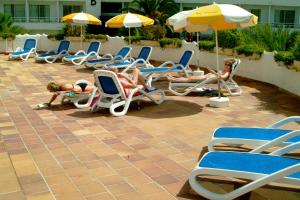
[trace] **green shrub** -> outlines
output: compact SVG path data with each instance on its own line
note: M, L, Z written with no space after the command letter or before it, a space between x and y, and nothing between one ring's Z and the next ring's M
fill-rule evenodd
M175 47L180 48L182 45L182 40L178 38L163 38L159 40L160 47L163 48L167 45L173 45Z
M49 39L54 39L60 41L58 40L63 40L64 38L64 34L59 32L60 33L56 33L50 34L46 37Z
M13 33L8 33L2 32L4 33L0 33L0 38L7 39L15 39L16 35Z
M202 40L200 41L199 41L198 45L200 50L204 50L211 51L213 50L215 46L215 42L214 41L206 40Z
M295 59L295 57L292 52L288 51L281 51L277 52L274 56L274 60L277 62L281 62L280 61L284 63L286 65L292 65Z
M219 31L218 34L218 41L219 47L226 48L235 48L239 43L239 35L238 35L236 30L228 30L226 31Z
M84 36L85 40L94 40L107 41L108 40L106 35L100 34L85 34Z
M294 55L296 60L300 61L300 35L298 35L296 39L294 48L293 49L293 55Z
M130 36L130 42L133 43L137 43L146 38L143 36ZM129 36L128 36L123 39L128 42L129 42Z
M235 48L236 52L240 55L240 54L244 54L246 56L251 56L255 53L260 55L261 56L264 50L263 48L253 45L249 44L250 45L244 45L246 44L242 45L241 45Z
M81 35L81 26L78 26L69 24L65 24L65 25L62 30L63 34L66 36L71 36L80 37ZM82 27L83 31L82 31L84 35L85 31L85 27Z

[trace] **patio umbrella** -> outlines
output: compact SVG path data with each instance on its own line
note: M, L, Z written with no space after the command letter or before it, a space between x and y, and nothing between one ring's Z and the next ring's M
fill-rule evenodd
M97 25L101 25L101 21L99 19L92 15L87 13L79 12L81 13L74 13L67 15L61 18L63 22L72 23L77 23L81 24L81 46L82 48L83 30L83 24L90 24Z
M218 43L218 30L222 30L235 29L239 27L246 27L253 26L257 24L258 17L247 11L235 5L227 4L220 4L214 3L208 6L204 6L188 11L184 11L179 15L179 13L172 16L166 21L173 26L175 31L180 31L185 30L188 32L202 32L207 31L210 29L214 30L215 32L217 63L217 69L219 72L219 66ZM220 91L220 82L218 76L218 85L219 93L218 97L221 98ZM175 16L177 14L178 19L174 21ZM182 16L180 19L178 16Z
M129 28L129 45L130 43L130 28L136 27L140 27L145 26L152 25L154 24L154 20L145 16L139 14L131 13L127 12L129 13L124 13L116 16L108 20L105 24L106 27L113 28L119 28L124 27Z

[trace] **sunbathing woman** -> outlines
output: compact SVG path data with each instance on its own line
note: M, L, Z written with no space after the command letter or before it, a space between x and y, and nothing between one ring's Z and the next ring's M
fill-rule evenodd
M191 75L187 77L173 77L169 75L167 77L169 81L173 82L190 83L202 81L209 79L211 79L211 82L209 83L213 83L217 81L218 73L208 67L204 67L210 72L206 74L198 76L194 75ZM228 79L232 70L232 65L234 64L235 60L236 59L227 59L223 61L225 65L223 71L220 71L219 73L219 77L224 80Z
M117 75L126 93L128 94L130 89L138 87L140 88L144 88L148 90L152 90L155 88L151 87L150 82L148 82L146 83L145 79L138 69L133 69L131 74L123 73L119 73L117 68L115 67L110 67L109 70L115 72Z
M86 83L72 84L67 83L63 83L59 84L55 82L50 82L47 86L47 90L54 93L49 102L46 104L44 105L51 106L51 104L60 94L60 92L67 91L73 92L73 93L77 94L84 93L88 93L92 92L93 88L93 85L90 85Z

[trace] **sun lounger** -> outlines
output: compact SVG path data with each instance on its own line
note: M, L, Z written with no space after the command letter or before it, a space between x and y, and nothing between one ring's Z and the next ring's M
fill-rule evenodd
M157 67L154 67L150 65L147 65L146 68L140 68L141 73L147 78L148 78L154 74L159 74L158 76L152 79L152 81L157 81L167 73L169 72L173 72L182 73L186 75L192 72L192 71L189 67L189 63L192 57L194 52L190 50L186 50L183 54L178 64L177 64L172 61L168 61L164 63ZM171 67L166 67L169 65L171 65Z
M36 52L36 47L37 43L36 39L26 39L24 43L24 44L23 48L19 47L13 52L10 54L9 59L9 60L14 59L22 59L23 61L28 60L31 54L35 54Z
M285 146L293 143L300 142L300 130L294 130L280 129L280 127L288 123L293 122L300 122L300 116L291 116L293 117L288 117L281 120L272 125L268 126L264 128L236 127L222 127L215 130L213 134L212 139L208 146L209 151L214 151L214 144L225 144L231 146L237 146L247 144L256 146L256 148L251 151L257 153L268 150L269 148L277 146Z
M78 51L75 55L71 55L63 57L63 62L70 62L74 64L75 65L80 65L87 61L88 60L92 58L93 58L97 57L100 49L101 43L97 41L94 41L90 43L89 47L86 52L82 50Z
M105 64L114 63L122 63L127 60L129 55L132 48L128 46L124 46L126 47L122 47L116 55L114 56L111 54L106 54L104 55L100 58L88 60L85 65L87 68L91 67L95 69L101 69L101 66L104 66Z
M205 87L208 84L212 84L212 82L217 82L217 78L215 77L211 77L213 78L205 79L205 80L192 83L185 83L169 82L169 91L174 94L180 96L184 96L194 91L201 91L201 88ZM238 84L233 80L233 76L238 68L241 62L240 59L236 59L235 63L232 66L232 70L227 80L220 79L220 81L221 87L225 88L228 93L232 96L241 95L242 91Z
M140 100L146 97L153 101L154 103L159 104L164 101L165 95L163 91L159 89L154 90L150 92L140 88L134 88L130 90L128 94L126 94L117 76L114 72L106 70L95 70L94 73L95 81L100 93L100 96L97 101L93 105L91 109L94 112L101 108L109 108L112 115L117 116L121 116L126 114L130 105L132 101ZM159 95L158 100L152 95ZM119 111L118 108L123 108Z
M140 52L137 58L136 59L130 58L130 59L123 62L121 62L109 64L104 65L105 68L114 67L120 68L124 70L122 71L125 72L129 69L134 67L138 67L145 66L150 64L149 61L152 51L152 47L148 46L143 46L145 47L142 47Z
M261 154L241 152L209 152L204 155L193 170L189 178L189 182L192 188L200 195L206 198L216 200L230 200L238 197L270 183L281 183L288 184L291 186L300 186L300 159L281 156L294 150L300 148L300 143L295 143L276 151L271 154ZM253 181L232 191L225 194L216 193L209 190L201 185L201 177L203 174L206 178L209 176L219 176L242 179L252 180Z
M57 50L46 52L48 53L42 54L38 54L35 59L37 60L35 61L44 61L48 63L52 63L56 61L57 59L62 58L62 57L67 55L68 53L69 48L70 44L70 41L65 40L61 40Z

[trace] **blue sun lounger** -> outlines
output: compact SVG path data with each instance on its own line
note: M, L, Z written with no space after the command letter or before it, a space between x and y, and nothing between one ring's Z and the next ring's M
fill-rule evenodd
M127 60L123 62L120 62L109 64L104 65L105 69L106 68L112 67L123 68L121 69L126 68L122 71L125 72L129 69L135 67L145 66L150 64L149 61L152 51L152 47L148 46L143 46L145 47L142 47L138 56L135 61L133 58L130 58L130 60Z
M300 142L300 130L294 130L280 129L280 127L288 123L293 122L300 122L300 116L291 116L293 117L288 117L281 120L271 125L264 128L237 127L222 127L215 130L213 134L212 139L208 146L209 151L214 151L214 144L225 144L229 146L240 146L245 144L257 146L250 152L257 153L268 150L270 148L276 146L285 146L293 143Z
M24 60L22 61L28 60L29 56L34 53L35 55L36 51L36 47L37 43L36 39L26 39L24 43L24 44L23 48L19 47L15 50L17 51L12 52L9 57L9 60L14 59L19 59L17 58Z
M114 63L118 63L118 62L122 63L126 60L127 60L129 55L132 48L128 46L125 46L121 48L118 53L114 56L111 54L106 54L101 57L102 58L96 59L92 59L87 61L85 65L85 66L89 68L91 67L95 69L101 69L101 66L104 66L105 64Z
M168 61L164 63L157 67L154 67L150 65L147 65L146 68L140 68L141 73L147 78L148 78L154 74L154 73L158 73L159 75L156 77L152 79L152 81L156 81L158 80L166 74L166 73L171 72L183 73L186 75L187 75L193 71L189 68L189 63L192 57L194 52L190 50L186 50L183 54L178 64L177 64L172 61ZM166 67L169 65L171 65L171 67Z
M294 150L300 148L300 143L295 143L278 150L270 154L261 154L241 152L209 152L204 155L193 170L189 178L189 182L192 188L200 195L208 199L219 200L229 200L234 199L240 196L270 183L281 183L298 186L300 185L300 159L281 156ZM209 176L221 176L252 180L253 181L232 191L225 194L216 193L209 190L201 185L201 177L203 174L206 178Z
M87 61L88 59L92 58L97 57L100 49L101 43L97 41L94 41L90 43L89 47L86 52L82 50L79 51L74 55L67 56L63 57L63 62L71 62L75 65L80 65Z
M61 40L57 50L55 51L50 51L44 54L38 54L35 59L37 60L35 61L44 61L48 63L52 63L56 61L57 59L62 58L62 57L67 55L68 53L69 48L70 44L70 41L65 40Z

